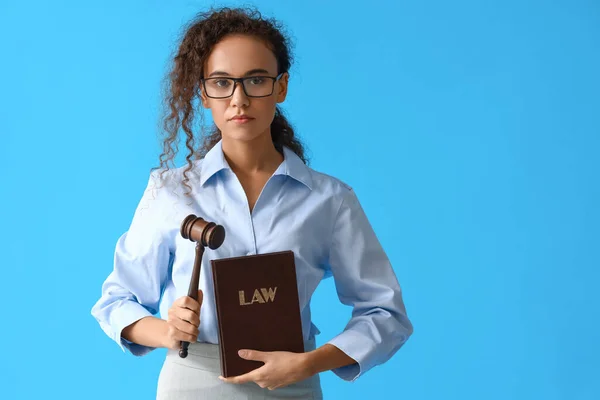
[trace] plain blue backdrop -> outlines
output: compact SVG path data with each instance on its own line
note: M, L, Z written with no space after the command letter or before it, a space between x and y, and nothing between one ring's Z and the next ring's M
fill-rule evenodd
M354 187L399 277L415 334L392 359L350 384L328 372L321 374L326 399L506 399L600 399L599 305L597 283L600 279L600 4L594 0L520 1L269 1L251 3L285 23L294 40L296 59L284 108L308 147L312 167L342 179ZM126 230L160 150L157 139L161 82L183 23L211 3L199 1L2 1L0 8L0 176L1 316L0 399L151 399L165 351L160 349L140 359L124 353L101 330L89 313L112 266L113 248L119 235ZM351 312L338 301L332 279L320 285L313 301L314 322L323 331L318 339L321 344L342 330Z

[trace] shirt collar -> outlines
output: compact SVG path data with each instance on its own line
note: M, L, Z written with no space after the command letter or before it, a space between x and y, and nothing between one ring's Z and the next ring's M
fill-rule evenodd
M302 160L299 156L286 146L283 147L284 155L284 161L275 172L274 175L283 174L289 176L308 187L311 191L313 185L312 176L309 168Z
M284 161L279 166L273 175L285 175L289 176L303 184L312 190L312 186L313 182L309 168L304 163L292 150L285 146L283 148ZM222 140L219 141L205 156L201 164L200 181L200 185L204 185L210 178L218 172L224 169L231 169L224 156L222 149Z
M205 182L218 172L224 169L231 169L226 160L222 151L222 141L220 140L213 147L204 157L201 165L200 178L200 185L204 186Z

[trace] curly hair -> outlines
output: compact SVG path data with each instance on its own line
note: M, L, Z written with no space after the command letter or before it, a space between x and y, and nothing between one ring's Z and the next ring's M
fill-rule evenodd
M184 27L183 35L172 59L173 64L163 83L165 84L161 135L163 152L159 157L160 166L152 169L162 168L162 174L168 170L178 152L179 131L181 127L185 135L185 145L188 151L186 158L187 166L183 173L183 184L190 189L188 173L193 167L193 161L203 158L206 154L221 138L221 132L214 123L206 135L202 110L199 104L204 65L215 45L228 35L237 34L251 35L265 42L273 52L277 60L278 73L288 72L292 64L291 45L290 40L284 33L283 27L277 20L265 18L254 8L230 8L226 7L199 13ZM275 147L281 154L284 146L288 147L307 164L304 146L296 136L293 128L286 118L281 108L277 106L271 126L271 136ZM195 107L199 107L200 135L203 139L198 147L193 130L196 113Z

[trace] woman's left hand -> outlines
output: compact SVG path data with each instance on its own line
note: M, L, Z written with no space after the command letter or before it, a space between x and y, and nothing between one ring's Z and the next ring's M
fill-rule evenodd
M264 365L248 373L234 377L224 378L220 376L219 379L229 383L239 384L253 381L262 388L267 388L270 390L283 387L308 378L312 376L310 365L307 355L309 353L298 353L278 351L272 352L265 352L254 350L240 350L239 354L241 358L264 362Z

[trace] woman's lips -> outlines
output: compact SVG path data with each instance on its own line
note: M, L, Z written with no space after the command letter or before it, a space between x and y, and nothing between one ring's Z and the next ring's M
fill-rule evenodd
M238 116L240 117L235 117L230 120L233 122L239 124L244 124L252 121L255 118L244 116Z

